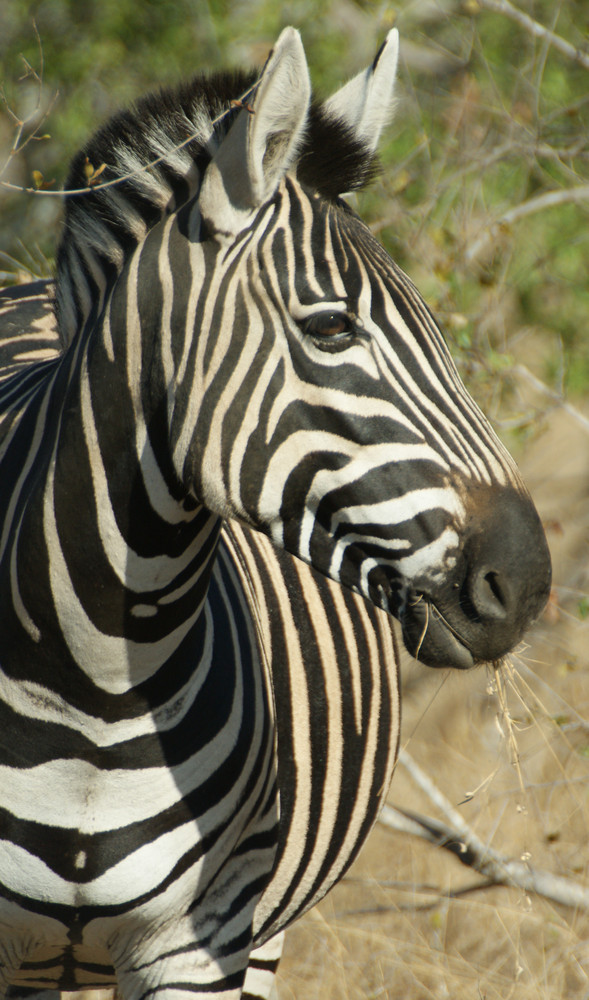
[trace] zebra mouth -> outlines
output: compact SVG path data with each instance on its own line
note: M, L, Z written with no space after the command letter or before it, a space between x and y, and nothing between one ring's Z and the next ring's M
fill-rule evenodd
M477 661L465 642L433 603L424 594L412 593L408 597L399 616L402 628L403 639L408 652L416 659L428 666L445 668L470 669Z

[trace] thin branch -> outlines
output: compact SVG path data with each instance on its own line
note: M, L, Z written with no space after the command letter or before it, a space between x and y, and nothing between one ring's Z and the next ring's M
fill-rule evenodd
M461 899L473 893L488 889L493 887L493 883L479 880L455 890L449 890L440 886L428 886L418 885L410 886L408 890L415 899L410 903L397 903L393 906L385 904L353 908L337 913L338 917L352 917L370 916L394 913L421 913L437 909L443 901ZM416 902L415 898L421 894L435 897L425 902ZM383 885L379 880L378 885ZM397 888L393 884L391 888Z
M559 52L581 65L584 69L589 69L589 55L574 46L558 35L536 21L527 14L514 6L507 0L477 0L479 7L504 15L510 18L535 37L546 41Z
M25 57L21 56L26 70L23 79L32 76L37 84L37 97L35 107L31 113L22 120L10 107L4 90L0 87L0 101L4 104L6 112L12 120L16 130L12 146L4 163L0 168L0 179L15 156L19 153L32 141L41 141L44 137L38 134L41 127L48 118L58 97L58 91L53 95L46 110L41 113L42 94L43 86L44 58L41 39L34 19L33 25L39 52L40 70L38 74ZM27 126L31 126L37 116L39 119L27 137L23 139L23 135ZM14 186L5 181L0 180L0 185L5 187L14 188Z
M403 748L399 753L399 762L409 773L416 784L439 809L451 825L455 834L466 840L472 832L460 813L454 808L438 787L424 770L420 767L407 750Z
M201 136L201 132L194 132L180 143L172 147L160 156L124 175L98 184L90 184L83 188L63 190L45 190L32 187L25 187L0 180L0 186L15 191L35 195L66 197L77 195L83 195L116 186L156 166L167 159L173 153L182 149ZM259 82L259 80L237 99L231 102L231 107L222 113L210 123L212 129L218 124L237 106L242 106L251 113L254 113L247 103L247 99L253 94ZM17 151L13 148L12 155Z
M551 399L570 416L587 432L589 432L589 419L585 416L576 408L564 400L560 394L546 385L539 379L523 364L517 364L510 370L513 375L517 375L530 383L536 389Z
M475 260L485 249L501 228L508 227L525 217L545 209L572 202L576 203L589 200L589 184L583 184L567 189L547 192L529 199L505 213L489 225L479 238L472 242L467 248L464 255L465 259L470 262Z
M480 873L488 881L478 888L482 889L494 885L518 888L526 892L532 892L556 903L589 912L589 890L575 882L542 869L533 868L528 860L512 861L481 842L471 831L468 837L461 837L453 827L438 820L405 811L385 804L378 820L390 829L415 835L451 852L465 865Z
M446 818L445 822L387 805L383 807L378 820L384 825L399 832L412 834L450 851L465 865L478 872L488 880L488 884L515 887L527 892L532 892L559 904L570 906L589 912L589 890L578 883L531 866L527 855L516 861L508 859L480 840L431 779L406 751L402 749L398 760L409 772L416 783L442 812Z

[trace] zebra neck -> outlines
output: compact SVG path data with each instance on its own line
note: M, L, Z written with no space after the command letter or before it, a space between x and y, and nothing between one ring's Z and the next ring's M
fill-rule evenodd
M148 681L197 630L204 611L222 521L192 499L186 500L169 471L164 443L153 418L150 431L135 407L125 371L115 378L119 367L108 358L101 340L91 339L73 344L45 393L39 409L38 427L44 419L44 438L38 444L36 484L12 515L17 532L11 552L5 551L1 574L12 592L13 628L28 634L32 650L51 666L51 685L59 687L54 664L64 669L64 689L74 667L105 692L120 694ZM13 448L31 449L31 443L15 435ZM31 420L22 422L22 435L35 425Z

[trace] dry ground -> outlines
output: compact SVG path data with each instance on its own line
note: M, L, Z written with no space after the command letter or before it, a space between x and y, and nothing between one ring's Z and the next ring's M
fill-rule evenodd
M527 444L519 462L546 526L553 555L554 595L548 610L512 661L515 673L511 682L504 674L510 718L506 718L494 689L493 676L482 668L469 675L440 674L413 663L403 664L404 713L402 743L435 781L480 838L511 859L526 858L529 864L588 886L589 842L589 428L560 406L545 414L534 440ZM589 996L589 915L511 887L479 888L485 880L441 849L378 825L348 876L323 903L290 930L280 973L280 1000L443 1000L587 1000ZM388 801L434 817L435 809L398 765ZM517 746L518 765L510 738L510 727Z

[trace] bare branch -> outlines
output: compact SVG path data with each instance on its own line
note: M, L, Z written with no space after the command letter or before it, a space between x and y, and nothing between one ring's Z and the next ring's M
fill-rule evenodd
M37 97L35 107L31 113L22 120L10 107L4 90L0 87L0 101L4 104L6 112L12 120L16 130L12 145L4 164L0 166L0 179L15 156L19 153L32 141L39 141L46 137L39 135L39 130L51 113L58 96L58 91L53 95L46 110L41 113L43 85L44 60L41 39L34 19L33 26L38 46L40 67L39 73L34 69L25 57L21 56L26 71L22 79L32 76L37 84ZM37 123L27 136L23 139L24 132L38 118ZM7 182L0 180L0 185L11 188L16 187Z
M581 65L584 69L589 69L589 55L575 47L564 39L536 21L524 12L515 7L507 0L477 0L478 6L488 10L503 14L513 20L535 37L546 41L559 52Z
M445 816L447 823L397 808L385 805L378 820L391 829L421 837L454 853L461 862L484 876L491 884L517 887L526 892L532 892L558 903L582 909L589 912L589 889L570 880L531 866L527 855L516 861L510 860L496 851L477 837L459 812L455 809L428 775L405 750L401 750L398 760L408 771L416 783Z
M148 163L126 174L102 183L94 183L92 178L98 176L102 171L102 166L90 174L87 186L83 188L63 190L50 190L34 187L22 187L0 179L0 186L11 190L34 195L55 196L62 198L77 195L82 195L116 186L156 166L167 159L172 153L182 149L200 136L200 131L191 134L183 141ZM222 113L210 123L212 128L220 122L229 114L234 106L243 107L253 114L252 108L248 105L247 100L254 93L259 80L237 99L231 102L231 107ZM18 151L13 144L11 156ZM4 171L6 164L0 171L0 178ZM23 148L26 143L22 143L19 149ZM30 141L31 136L26 141Z
M587 432L589 432L589 419L582 414L578 409L563 399L561 395L552 389L539 379L523 364L517 364L511 369L511 373L522 378L531 384L536 389L551 399L561 408L566 412Z
M438 807L451 825L455 834L464 839L474 835L460 814L451 804L438 787L424 770L419 766L406 749L402 748L399 753L398 761L407 770L414 781L434 804Z
M491 223L481 235L467 247L464 256L466 260L470 262L475 261L488 246L502 228L506 228L525 217L546 209L568 203L577 203L589 200L589 184L583 184L571 188L547 192L529 199L505 213Z
M483 843L461 819L460 829L437 820L391 806L384 805L378 820L387 827L399 832L415 835L451 852L465 865L480 873L488 881L479 888L486 888L490 885L499 885L519 888L525 892L531 892L557 903L589 912L589 889L572 880L557 876L550 872L532 867L528 859L516 861L510 860ZM441 794L436 789L436 798Z
M83 188L67 190L50 190L40 174L35 187L25 187L1 179L13 158L32 141L42 138L38 135L40 127L50 114L57 98L58 92L53 96L48 107L31 133L23 140L23 133L39 114L42 100L43 68L43 56L41 40L35 21L33 25L38 44L40 56L40 73L36 72L27 60L22 56L26 71L25 77L32 75L38 85L37 101L34 111L23 121L10 107L4 93L0 88L0 100L4 103L6 111L15 124L16 130L14 141L4 164L0 166L0 186L9 190L27 194L60 197L86 194L118 185L156 166L165 160L170 154L183 148L199 137L199 132L192 133L183 141L152 161L122 176L100 183L95 182L104 169L104 165L89 171L87 186ZM247 100L255 93L259 80L235 100L231 101L231 107L211 122L211 129L224 119L234 107L244 107L248 112L254 113Z

